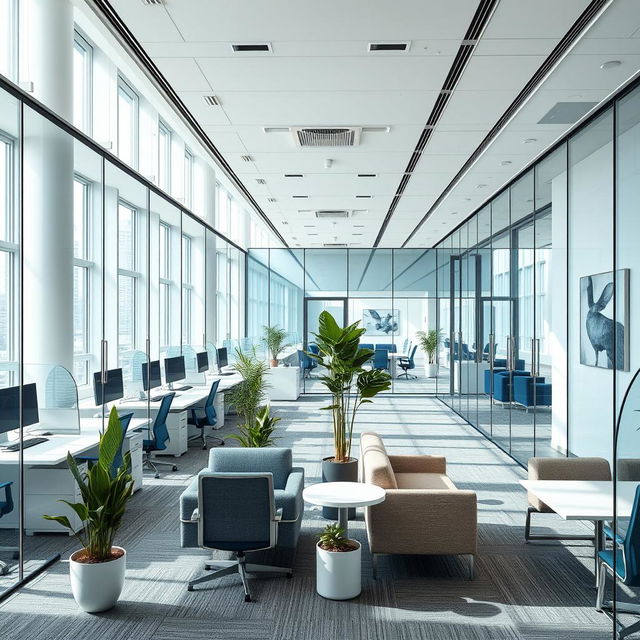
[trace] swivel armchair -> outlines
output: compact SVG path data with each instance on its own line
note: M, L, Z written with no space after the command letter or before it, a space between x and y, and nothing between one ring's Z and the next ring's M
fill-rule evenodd
M217 415L214 403L220 380L215 380L212 384L210 391L203 407L199 407L191 408L188 423L200 430L201 434L195 437L195 439L201 439L202 443L202 449L207 450L207 438L213 439L219 447L225 444L223 439L218 437L206 434L205 427L214 427L217 423ZM198 415L203 413L205 415Z
M163 398L152 426L150 430L150 438L143 440L143 450L144 454L143 465L143 469L148 468L154 470L155 478L159 478L158 466L168 466L172 467L172 471L177 471L178 467L174 463L161 461L151 457L151 453L162 451L166 449L166 444L170 439L166 423L169 412L175 393L168 393Z
M408 358L400 358L398 361L398 365L404 372L397 377L399 378L404 376L407 379L412 378L416 380L417 376L408 374L408 372L416 367L414 359L417 348L415 344L412 348Z

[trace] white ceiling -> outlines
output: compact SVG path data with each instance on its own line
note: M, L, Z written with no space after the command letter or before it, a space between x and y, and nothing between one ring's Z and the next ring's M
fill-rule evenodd
M327 0L323 2L276 0L267 3L218 0L164 0L164 6L146 6L139 0L111 0L115 8L243 182L291 246L313 246L336 241L364 247L372 246L418 139L478 5L478 0L404 0L400 3L377 0ZM501 0L419 162L382 239L381 246L401 246L491 128L585 8L589 0ZM601 101L640 68L640 13L637 0L613 0L610 6L411 240L410 246L431 246L568 129L566 125L540 125L536 122L558 101ZM360 147L322 150L297 148L290 133L264 133L263 126L390 126L389 132L363 132ZM358 209L352 219L333 223L315 220L315 209ZM408 52L367 52L368 42L412 42ZM272 53L234 53L231 43L270 42ZM612 58L623 61L619 67L603 72L599 65ZM207 107L203 95L216 94L221 106ZM284 178L284 173L303 173L304 178ZM376 178L358 178L357 173L376 173ZM324 165L329 157L334 163L329 170ZM536 142L523 144L525 138L536 138Z

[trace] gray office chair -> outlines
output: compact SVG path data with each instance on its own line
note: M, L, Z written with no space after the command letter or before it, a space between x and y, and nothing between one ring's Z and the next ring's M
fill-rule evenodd
M214 573L198 578L188 583L188 590L192 592L195 585L214 580L227 575L238 573L241 578L245 594L245 602L251 602L247 573L266 573L292 576L292 568L251 564L246 562L245 552L274 548L277 542L278 524L282 517L282 509L276 511L274 498L273 477L272 473L258 473L202 472L198 479L198 507L191 516L191 522L198 522L198 544L202 548L234 552L237 559L229 561L210 560L206 564L206 569L217 569Z

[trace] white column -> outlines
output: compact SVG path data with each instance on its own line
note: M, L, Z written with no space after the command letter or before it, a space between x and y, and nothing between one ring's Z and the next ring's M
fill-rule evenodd
M24 236L22 240L24 260L23 284L24 306L24 363L60 364L72 370L73 364L73 140L66 134L26 107L24 123ZM28 36L25 48L25 63L23 79L33 82L34 96L65 119L71 120L73 89L72 59L73 43L73 10L69 0L26 0L23 4Z

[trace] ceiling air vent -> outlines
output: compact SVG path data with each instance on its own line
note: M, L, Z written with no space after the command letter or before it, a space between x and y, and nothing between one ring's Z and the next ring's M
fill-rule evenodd
M233 52L271 52L271 47L270 43L239 43L237 44L232 44Z
M403 42L397 43L369 43L368 48L368 52L387 51L408 51L410 42Z
M323 219L327 219L348 218L350 215L350 211L346 210L318 210L315 212L316 218Z
M348 245L345 243L323 243L322 247L329 248L346 248Z
M142 0L143 5L154 6L160 6L164 4L164 0Z
M292 127L292 131L295 143L301 147L349 147L358 146L360 141L361 127L314 127L310 128L298 127Z
M219 106L220 103L215 95L204 95L203 98L206 104L210 106Z
M241 159L245 162L252 162L253 160L252 156L248 155L240 155Z

